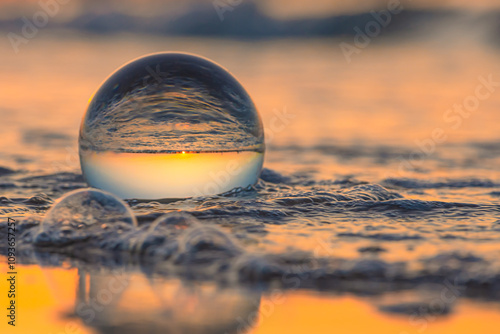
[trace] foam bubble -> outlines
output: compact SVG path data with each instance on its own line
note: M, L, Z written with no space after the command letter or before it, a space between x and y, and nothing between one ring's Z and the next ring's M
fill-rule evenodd
M55 202L54 206L49 210L43 220L39 231L34 240L36 245L59 246L85 240L89 238L92 234L96 234L104 230L114 229L117 233L134 228L137 224L136 218L131 210L125 202L110 193L95 189L86 188L72 191L66 194Z

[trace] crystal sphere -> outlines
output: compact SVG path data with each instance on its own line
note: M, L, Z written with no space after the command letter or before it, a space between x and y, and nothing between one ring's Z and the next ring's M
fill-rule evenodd
M226 70L216 63L198 56L181 53L159 53L142 57L124 65L108 77L92 98L81 125L79 140L80 159L83 175L90 186L109 191L123 198L149 199L172 198L183 198L219 194L238 188L246 188L256 183L262 167L265 148L262 122L253 102L241 84Z

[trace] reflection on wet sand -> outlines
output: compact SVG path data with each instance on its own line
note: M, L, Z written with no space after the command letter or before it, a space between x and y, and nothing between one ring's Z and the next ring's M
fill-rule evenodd
M172 279L149 278L136 271L93 271L24 265L20 265L18 290L22 292L18 299L20 309L19 326L13 331L1 321L0 333L53 334L177 333L266 334L286 333L291 334L313 333L317 334L346 333L399 334L449 334L494 333L500 320L500 311L494 303L484 304L465 299L459 301L450 314L421 313L386 313L374 305L383 302L400 303L405 299L399 292L386 297L339 295L300 290L257 292L259 291L217 287L206 283L190 283ZM6 295L0 293L0 304L5 305ZM0 271L4 271L4 258L0 258ZM442 292L438 291L431 298L440 298Z
M260 294L240 289L226 289L207 284L183 282L179 280L168 280L156 278L148 278L143 275L116 271L109 273L92 273L79 269L78 276L77 297L75 305L74 315L82 319L86 325L95 329L100 333L112 334L147 333L243 333L248 331L259 317Z

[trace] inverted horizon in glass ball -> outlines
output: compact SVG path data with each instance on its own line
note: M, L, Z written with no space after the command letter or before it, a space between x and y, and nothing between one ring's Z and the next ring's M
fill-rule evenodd
M123 66L113 73L102 85L91 100L81 126L79 140L81 168L88 185L112 192L123 198L151 199L196 197L223 193L236 188L245 188L256 183L262 167L265 146L262 122L253 102L241 84L226 70L216 63L198 56L181 53L157 53L139 58Z

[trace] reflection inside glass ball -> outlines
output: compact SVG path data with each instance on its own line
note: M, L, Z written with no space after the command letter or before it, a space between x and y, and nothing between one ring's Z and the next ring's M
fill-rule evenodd
M91 100L81 126L79 140L82 171L89 185L112 192L123 198L155 199L164 198L181 198L219 194L238 188L247 188L256 182L262 168L264 153L264 134L261 120L251 99L239 82L226 70L217 64L202 57L180 53L161 53L142 57L121 67L106 80Z

